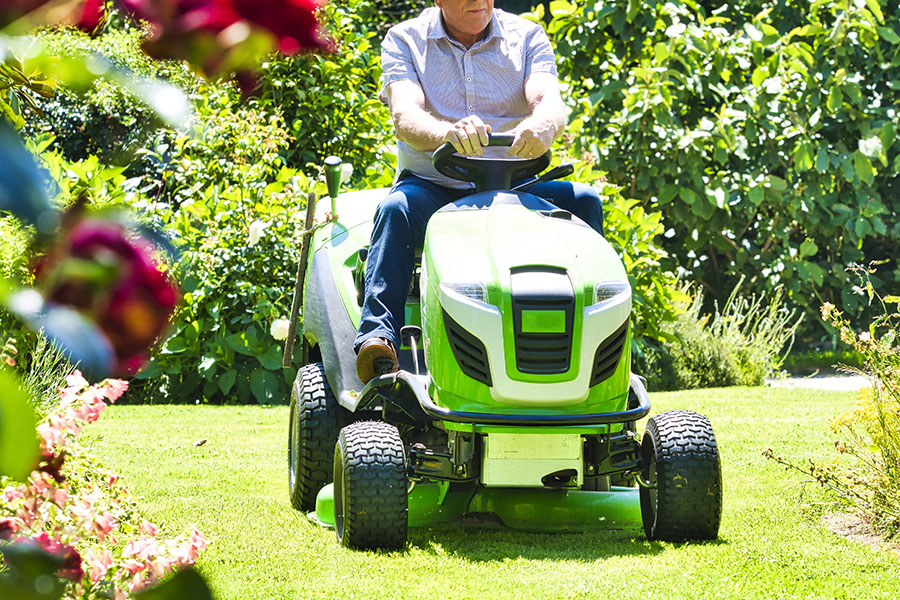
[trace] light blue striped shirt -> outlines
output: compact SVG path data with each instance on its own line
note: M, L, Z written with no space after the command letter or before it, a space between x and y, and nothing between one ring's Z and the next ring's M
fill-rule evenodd
M534 72L557 73L554 54L548 38L541 26L499 9L494 8L488 35L468 49L460 43L450 38L444 27L439 7L429 7L417 17L394 26L386 34L382 47L383 84L379 98L387 104L386 87L395 81L410 80L422 86L425 98L425 109L441 120L455 122L469 115L477 115L497 133L509 131L531 113L524 92L524 81ZM465 188L473 185L447 178L436 171L431 163L432 151L419 151L403 141L398 141L398 174L406 169L425 179L448 187ZM506 148L485 148L485 155L506 156Z

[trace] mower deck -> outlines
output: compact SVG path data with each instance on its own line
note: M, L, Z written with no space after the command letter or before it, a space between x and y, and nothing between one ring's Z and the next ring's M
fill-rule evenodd
M410 527L427 527L452 521L464 516L491 514L497 517L508 528L533 532L576 532L593 529L641 528L641 514L638 488L614 487L609 491L560 490L532 488L496 488L480 487L475 490L449 491L447 486L431 483L416 485L409 494L408 522ZM308 518L319 525L334 528L334 507L333 484L328 484L318 493L315 511L307 514Z

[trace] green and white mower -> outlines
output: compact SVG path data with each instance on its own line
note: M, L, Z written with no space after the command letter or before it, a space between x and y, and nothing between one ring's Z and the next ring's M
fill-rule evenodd
M399 372L383 375L364 385L357 379L353 344L360 318L366 253L376 206L389 192L382 188L338 195L339 177L329 180L333 220L312 231L313 198L306 218L311 250L300 266L293 315L303 297L302 366L292 388L289 434L289 482L291 503L321 524L334 526L339 542L347 547L396 549L405 546L408 528L453 520L464 515L491 513L506 526L534 531L578 531L593 527L642 527L651 540L715 539L719 528L722 496L720 460L712 426L702 414L672 410L650 418L641 439L635 424L651 411L643 379L631 372L631 291L623 264L607 241L575 216L523 190L533 182L554 179L571 172L568 164L533 178L550 165L549 153L535 160L460 157L447 144L434 154L434 164L443 174L476 183L476 192L442 208L429 221L417 274L407 300ZM328 159L325 171L339 174L339 159ZM510 145L510 136L492 136L491 145ZM531 178L513 191L511 181Z

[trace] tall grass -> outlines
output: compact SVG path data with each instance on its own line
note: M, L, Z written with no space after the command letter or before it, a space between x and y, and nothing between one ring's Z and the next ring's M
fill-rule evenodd
M723 309L716 304L713 313L703 314L703 293L698 290L674 323L665 324L664 329L670 340L664 347L665 356L661 361L663 387L670 389L686 389L735 385L758 386L778 371L790 349L798 326L802 319L795 310L789 310L784 304L783 290L779 288L769 294L744 296L739 293L743 279L734 287Z
M23 389L31 400L33 407L39 418L43 418L55 408L59 401L59 389L65 385L66 376L72 372L74 367L59 348L51 343L44 335L39 334L36 343L30 351L26 367L23 373L21 384Z

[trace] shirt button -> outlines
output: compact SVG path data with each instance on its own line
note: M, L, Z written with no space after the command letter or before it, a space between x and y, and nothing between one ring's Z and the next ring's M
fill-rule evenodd
M467 82L471 82L472 81L471 77L470 77L466 79Z
M468 108L468 110L473 110L473 106L471 105L469 105Z

